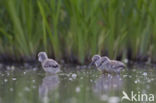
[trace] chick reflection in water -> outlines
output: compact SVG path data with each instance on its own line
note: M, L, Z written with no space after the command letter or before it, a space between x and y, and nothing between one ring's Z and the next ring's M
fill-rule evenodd
M56 91L59 85L60 81L58 75L54 74L56 75L47 75L43 78L42 83L39 87L39 96L43 103L44 101L46 103L47 102L51 102L49 101L55 100L56 95L55 91Z
M121 75L114 75L106 74L102 74L99 78L95 80L95 84L93 86L93 90L94 94L98 97L100 97L101 100L106 101L108 100L106 99L110 99L107 97L112 96L113 93L114 96L119 94L123 86L123 81L121 77L119 76Z

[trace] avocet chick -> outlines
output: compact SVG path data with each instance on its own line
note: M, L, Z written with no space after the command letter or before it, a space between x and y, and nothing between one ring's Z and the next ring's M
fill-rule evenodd
M125 64L119 61L113 60L111 60L107 57L106 56L102 57L99 55L95 55L92 57L92 61L91 64L95 64L95 65L99 71L103 72L104 73L120 73L120 71L126 67Z
M45 72L52 74L56 74L56 73L60 72L60 66L55 60L51 59L49 59L46 53L47 52L39 52L38 56L38 60L41 62L42 68L43 68Z

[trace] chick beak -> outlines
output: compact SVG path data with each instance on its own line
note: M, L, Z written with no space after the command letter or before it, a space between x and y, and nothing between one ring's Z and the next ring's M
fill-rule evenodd
M42 61L41 57L38 57L38 61L41 62L42 62Z

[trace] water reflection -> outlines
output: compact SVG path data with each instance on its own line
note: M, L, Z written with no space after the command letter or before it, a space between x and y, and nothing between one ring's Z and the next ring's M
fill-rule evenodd
M97 79L95 80L95 84L93 86L93 90L94 94L100 98L100 100L105 101L110 101L109 99L115 98L117 102L117 98L119 102L119 97L115 97L119 95L119 93L121 90L123 86L123 81L121 77L119 76L121 75L112 75L108 74L104 74L102 75ZM114 96L112 97L109 96ZM116 101L115 103L117 103Z
M1 96L0 98L0 103L2 103Z
M60 82L59 77L58 75L47 75L43 78L42 83L39 87L39 96L43 103L44 101L45 103L50 101L49 98L50 96L48 95L55 94L52 92L56 92L55 91L58 87Z
M125 72L124 71L122 75L99 75L99 73L97 70L85 69L79 70L75 70L69 67L69 71L64 70L64 72L59 74L60 75L46 75L43 79L44 72L40 71L35 71L32 69L24 70L20 68L16 68L15 71L0 71L1 72L0 77L0 103L23 103L21 102L30 103L84 103L119 103L123 95L122 92L124 91L130 96L132 90L136 94L140 93L140 94L144 93L156 95L156 78L156 73L155 69L149 70L147 70L133 69ZM125 100L122 102L130 102L126 100Z

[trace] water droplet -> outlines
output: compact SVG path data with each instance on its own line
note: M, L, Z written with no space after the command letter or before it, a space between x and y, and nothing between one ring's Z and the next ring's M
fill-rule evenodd
M9 80L5 79L4 78L4 82L7 82Z
M124 63L128 63L128 59L126 57L123 61Z
M74 79L70 78L68 79L71 81Z
M145 72L144 71L143 76L147 76L147 73Z
M31 81L34 83L37 81L33 80Z
M15 81L16 79L17 78L13 78L11 79Z
M136 79L134 82L136 85L138 83Z
M76 87L76 90L75 90L78 94L80 91L80 87Z
M123 75L123 78L127 77L129 75Z
M15 90L12 88L10 88L11 93L13 91Z
M72 73L72 78L75 79L76 79L77 75L74 73L73 75Z
M11 70L14 71L15 70L15 66L11 66Z
M26 73L27 72L23 72L25 76Z

